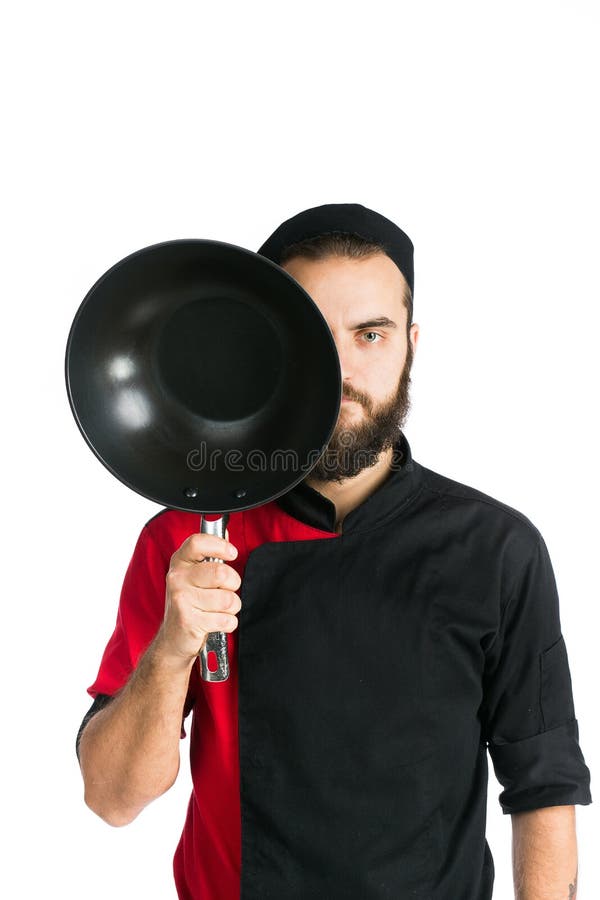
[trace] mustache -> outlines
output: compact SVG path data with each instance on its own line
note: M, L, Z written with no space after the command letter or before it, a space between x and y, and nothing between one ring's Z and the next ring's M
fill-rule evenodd
M344 390L342 396L347 399L360 403L364 406L365 405L369 405L368 399L356 394L351 391Z

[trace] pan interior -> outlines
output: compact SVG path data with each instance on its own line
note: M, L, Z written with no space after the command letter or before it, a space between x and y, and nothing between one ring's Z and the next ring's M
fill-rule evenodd
M202 298L179 307L164 324L157 339L157 376L174 400L190 412L207 420L227 422L249 418L267 405L280 380L283 362L282 346L275 329L263 311L235 298L223 296ZM231 375L235 372L235 384Z

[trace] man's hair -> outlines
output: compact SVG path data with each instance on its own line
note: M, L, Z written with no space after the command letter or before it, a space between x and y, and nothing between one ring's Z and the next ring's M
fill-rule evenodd
M333 256L346 257L352 259L363 259L381 253L386 253L384 247L376 242L370 241L354 233L343 233L339 232L320 235L286 246L281 253L280 261L281 265L294 257L316 260L321 260ZM403 303L407 311L407 335L412 324L413 308L413 299L409 285L404 278Z

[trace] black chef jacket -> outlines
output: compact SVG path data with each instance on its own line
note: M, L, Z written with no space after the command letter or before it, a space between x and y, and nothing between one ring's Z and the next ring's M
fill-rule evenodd
M486 836L487 750L503 789L498 798L504 814L548 806L591 803L590 775L579 745L570 674L553 571L543 536L524 514L481 492L416 463L403 432L395 448L403 463L375 492L344 518L342 533L333 538L266 541L251 552L244 574L239 632L239 721L242 830L241 900L406 900L490 900L495 869ZM332 502L303 482L276 502L276 506L298 522L335 533L336 509Z

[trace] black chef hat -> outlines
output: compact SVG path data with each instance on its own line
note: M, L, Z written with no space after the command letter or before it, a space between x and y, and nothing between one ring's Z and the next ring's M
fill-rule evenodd
M387 254L396 264L404 276L413 295L414 291L413 243L406 233L393 222L382 215L360 204L323 204L303 211L283 222L263 244L257 252L279 265L284 248L305 239L335 232L354 233L368 240L374 241L382 246Z

